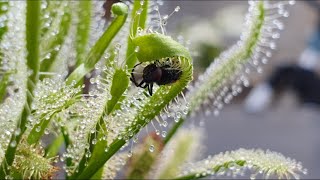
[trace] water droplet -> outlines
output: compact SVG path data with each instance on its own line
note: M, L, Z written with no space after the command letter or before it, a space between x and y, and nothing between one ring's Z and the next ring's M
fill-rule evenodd
M166 131L162 131L161 135L162 137L166 137L167 133Z
M217 116L219 115L219 110L214 110L214 115Z
M289 3L290 5L294 5L295 4L295 0L290 0Z
M180 6L177 6L174 11L177 12L180 10Z
M163 121L162 125L165 127L167 127L168 124L167 121Z
M141 47L137 46L134 51L137 52L139 52L140 48Z
M155 130L157 136L158 135L160 134L159 130Z
M149 150L150 152L154 152L154 148L155 150L154 145L150 145Z
M133 140L134 143L137 143L138 141L138 137L134 137Z
M11 147L15 147L17 144L17 142L15 140L11 142L10 145Z
M128 157L132 157L133 154L131 150L130 150L127 155Z
M16 129L15 134L17 137L21 132L21 130L20 129Z
M41 127L39 125L36 129L36 132L40 132L41 131Z

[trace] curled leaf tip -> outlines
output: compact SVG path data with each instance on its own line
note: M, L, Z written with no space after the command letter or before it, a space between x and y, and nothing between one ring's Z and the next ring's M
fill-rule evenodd
M111 12L115 15L119 16L126 15L128 12L128 6L123 3L119 2L120 3L116 3L112 5Z

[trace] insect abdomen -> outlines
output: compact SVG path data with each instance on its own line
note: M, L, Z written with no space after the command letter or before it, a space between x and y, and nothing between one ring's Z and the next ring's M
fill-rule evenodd
M156 82L159 85L164 85L173 83L179 79L182 73L182 71L181 70L173 69L167 70L169 69L162 69L162 75L160 80Z

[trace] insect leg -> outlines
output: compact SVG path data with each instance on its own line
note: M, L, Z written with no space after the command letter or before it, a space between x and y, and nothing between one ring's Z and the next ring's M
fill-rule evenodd
M148 90L151 97L153 93L152 91L153 87L153 83L150 83L148 87Z
M135 67L142 64L142 62L141 62L137 64L133 67L133 71Z
M139 87L144 88L148 87L149 84L147 82L146 84L142 86L142 85Z
M140 87L143 82L143 81L139 84L137 83L134 77L134 73L135 67L141 64L142 64L142 62L137 64L133 67L133 68L131 72L131 75L130 80L138 87Z
M141 84L145 83L143 80L136 86L139 87L146 88L141 86L143 85ZM145 86L146 86L146 85L145 84Z

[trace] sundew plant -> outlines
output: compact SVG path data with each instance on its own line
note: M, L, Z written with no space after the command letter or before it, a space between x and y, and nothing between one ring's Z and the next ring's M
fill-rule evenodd
M116 178L119 171L124 178L142 179L146 178L193 179L225 175L234 177L250 173L252 178L258 177L269 178L297 178L306 172L299 162L269 150L241 149L210 156L201 160L201 149L204 132L199 126L187 127L190 116L211 113L218 115L222 107L227 104L249 84L247 77L251 70L261 71L261 65L267 63L276 47L275 41L279 38L283 25L281 19L288 16L288 8L295 1L249 1L249 6L240 40L214 60L204 73L197 78L193 78L193 62L186 43L168 35L166 25L169 18L181 8L175 7L170 15L161 15L159 9L165 1L132 0L112 4L110 18L103 6L105 1L0 1L0 10L0 158L1 162L0 179L33 179L56 178L58 173L66 179L110 179ZM149 133L141 133L145 129Z

